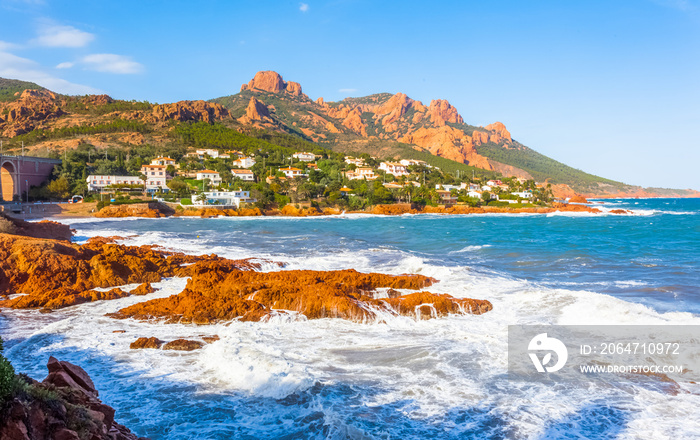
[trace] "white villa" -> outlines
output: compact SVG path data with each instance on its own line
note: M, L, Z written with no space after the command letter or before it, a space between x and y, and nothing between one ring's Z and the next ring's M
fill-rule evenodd
M292 157L298 159L299 161L306 162L311 162L315 160L316 159L316 155L312 153L302 152L297 152L292 155Z
M192 204L199 205L213 205L234 206L239 209L241 203L252 203L256 201L255 199L250 199L250 191L212 191L203 193L207 200L201 200L199 196L195 197Z
M510 194L517 196L521 198L532 198L533 196L532 192L529 190L525 190L527 191L517 192L513 192Z
M244 181L254 181L254 174L251 170L243 169L232 169L230 170L232 174L234 179L238 178Z
M431 166L427 164L427 162L421 160L407 159L403 159L399 161L400 164L406 166L406 167L414 165L415 166L420 165L431 168Z
M373 169L369 167L361 167L356 169L353 171L349 171L345 172L346 177L350 180L359 180L364 179L371 180L375 180L378 176L375 174Z
M364 160L360 158L356 158L348 156L346 156L344 161L348 164L352 164L356 166L357 167L361 167L365 165L365 164Z
M177 166L175 160L167 157L157 157L151 161L151 165L159 165L166 166L166 167L170 165Z
M222 180L218 172L211 170L201 170L196 173L196 180L200 180L209 179L211 184L217 186L221 184Z
M407 171L406 166L400 163L396 162L381 162L378 168L381 170L384 170L387 174L391 174L397 177L399 177L410 174Z
M144 181L139 177L135 176L100 175L89 175L87 179L88 187L88 191L102 191L106 186L123 184L128 185L144 185Z
M234 166L247 169L250 168L255 165L256 162L254 158L250 157L242 157L238 159L237 159L232 162L233 166Z
M302 175L302 170L294 167L289 167L285 168L281 168L278 170L285 174L285 177L290 178L300 177L304 177L307 175L303 174Z
M465 188L461 185L457 185L441 184L436 184L435 187L436 190L440 190L443 189L449 191L453 190L453 189L458 191Z
M203 159L205 155L207 155L212 158L218 158L219 156L219 152L218 150L210 149L197 149L196 152L199 156Z
M146 176L146 190L151 191L159 189L167 189L167 181L170 180L170 176L168 176L166 171L167 165L142 165L140 172Z

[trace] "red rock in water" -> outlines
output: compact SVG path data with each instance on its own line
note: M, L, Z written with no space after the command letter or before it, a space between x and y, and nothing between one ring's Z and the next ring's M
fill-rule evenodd
M196 256L159 251L148 246L136 247L101 242L96 240L81 246L60 241L40 239L4 234L0 235L0 295L23 293L27 295L12 299L0 300L0 307L55 309L97 300L117 299L129 295L120 289L114 289L104 292L90 290L98 287L105 288L128 284L158 282L164 277L188 276L193 266L186 264L202 261L227 261L214 255ZM257 269L260 265L247 261L232 263L246 269Z
M200 349L204 346L204 342L182 339L178 339L173 341L169 342L163 346L163 350L194 351L192 350Z
M132 295L144 295L148 294L153 293L157 290L156 289L152 287L150 283L147 282L140 285L134 289L129 292Z
M145 338L147 337L141 337L137 339L137 340L130 344L130 349L144 349L148 348L153 349L159 349L164 342L155 337Z
M569 199L569 202L572 203L588 203L588 201L586 198L581 195L579 195L577 194Z
M375 308L406 315L415 315L415 305L431 302L436 309L436 316L443 316L449 313L483 313L491 309L491 305L486 301L453 298L448 295L438 295L427 292L421 292L398 298L375 300L373 294L376 288L409 289L416 290L431 285L436 280L420 275L404 275L396 276L373 273L365 274L354 270L322 271L247 272L216 262L198 264L195 268L185 290L178 295L156 299L127 307L110 316L117 318L160 319L170 322L205 324L236 319L247 321L259 321L279 309L297 311L310 319L327 318L339 318L360 321L377 318Z

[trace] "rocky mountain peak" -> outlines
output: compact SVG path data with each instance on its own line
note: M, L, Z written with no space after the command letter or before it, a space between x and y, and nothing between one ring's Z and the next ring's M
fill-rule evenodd
M278 93L285 92L295 96L303 96L301 84L294 82L285 82L279 73L272 71L258 71L255 75L248 83L241 86L241 92L247 90L260 90L272 93Z
M432 100L428 108L428 112L431 122L436 125L439 126L445 125L446 122L463 124L464 121L457 111L447 100L438 99L436 100Z
M498 138L491 140L497 143L503 140L503 141L512 142L511 134L506 128L504 124L500 122L495 122L495 123L487 125L485 128L490 131L496 132L494 133L498 135Z

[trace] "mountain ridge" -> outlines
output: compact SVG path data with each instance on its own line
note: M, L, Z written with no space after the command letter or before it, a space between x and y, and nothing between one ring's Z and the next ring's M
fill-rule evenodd
M172 123L196 123L219 124L245 134L256 130L291 135L324 148L350 154L368 153L383 159L407 158L426 160L453 173L461 170L462 174L483 170L477 174L515 176L552 184L559 195L579 193L589 196L654 196L659 195L700 196L698 192L683 190L647 190L585 173L542 155L515 140L504 124L495 122L484 127L469 125L447 100L437 98L426 105L401 93L381 93L360 97L351 97L335 102L326 102L322 97L312 100L303 93L301 84L285 80L275 71L263 71L258 73L235 94L206 101L200 100L161 104L115 100L106 95L69 96L57 94L32 83L0 79L0 93L11 94L7 101L0 101L0 138L6 138L6 145L17 147L21 140L28 148L62 151L88 142L100 149L116 144L135 145L146 143L160 145L177 142ZM21 92L17 90L28 84L32 87Z

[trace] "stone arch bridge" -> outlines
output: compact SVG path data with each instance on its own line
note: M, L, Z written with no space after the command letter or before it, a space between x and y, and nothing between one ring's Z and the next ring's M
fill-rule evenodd
M51 174L55 165L60 164L60 160L27 156L14 156L0 155L0 194L2 201L11 201L16 198L21 198L23 194L27 192L31 186L40 186Z

